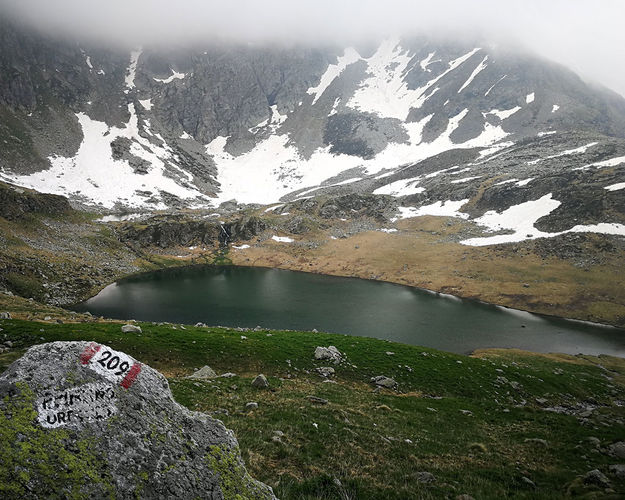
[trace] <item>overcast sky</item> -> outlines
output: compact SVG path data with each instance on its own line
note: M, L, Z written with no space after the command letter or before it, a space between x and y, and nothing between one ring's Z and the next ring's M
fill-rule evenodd
M582 77L602 83L625 96L625 0L318 0L302 2L294 0L0 0L0 10L17 15L31 23L67 34L86 35L113 42L140 44L169 41L178 43L205 37L228 37L244 41L265 41L342 42L372 36L429 31L449 35L476 34L499 43L508 42L522 45L544 56L562 63L579 73Z

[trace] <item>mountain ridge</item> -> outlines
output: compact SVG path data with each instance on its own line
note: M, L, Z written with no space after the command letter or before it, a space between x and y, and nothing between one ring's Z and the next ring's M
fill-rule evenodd
M425 215L444 215L473 220L495 235L472 243L495 244L580 230L625 235L625 208L619 198L625 176L625 100L606 90L591 88L574 73L552 62L485 44L429 40L422 37L386 39L379 44L341 48L285 47L254 45L215 45L191 49L102 50L44 39L4 22L1 67L4 78L0 86L1 138L6 146L0 154L0 178L10 183L66 196L75 204L106 212L193 209L210 212L219 206L265 205L327 194L393 195L399 203L395 219ZM517 213L533 214L527 222L518 221Z

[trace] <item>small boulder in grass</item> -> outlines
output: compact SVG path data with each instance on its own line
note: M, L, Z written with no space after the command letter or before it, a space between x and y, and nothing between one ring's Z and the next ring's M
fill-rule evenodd
M334 368L330 367L318 367L315 369L318 374L323 377L326 378L333 376L335 372Z
M212 368L207 365L201 368L188 377L187 378L191 379L195 379L204 380L218 377L216 373Z
M625 459L625 441L620 441L610 445L608 448L608 453L611 455L621 459Z
M142 333L142 331L141 327L134 325L128 324L121 326L121 331L124 333Z
M0 312L0 319L12 319L11 314L8 312Z
M427 484L434 483L436 480L435 476L431 473L426 471L419 471L412 474L412 475L416 481L420 483Z
M267 379L264 374L260 374L254 378L252 382L252 386L258 388L268 388L269 384Z
M318 346L315 350L314 356L316 360L328 360L336 364L340 363L343 359L343 357L339 350L334 346L330 346L326 347Z
M583 480L584 484L589 484L596 485L603 488L610 488L611 484L608 478L601 472L597 469L594 469L585 474Z
M380 376L372 377L370 381L376 385L377 386L383 387L391 389L397 387L397 383L394 379L382 375L378 375Z

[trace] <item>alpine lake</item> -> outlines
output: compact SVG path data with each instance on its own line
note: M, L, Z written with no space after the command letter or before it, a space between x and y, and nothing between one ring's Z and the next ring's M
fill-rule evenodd
M625 357L625 330L612 327L539 315L391 283L262 268L223 266L197 266L163 270L126 278L108 286L97 295L72 308L78 311L116 319L191 324L201 322L207 325L285 330L323 331L349 335L371 337L463 354L486 348L516 348L530 351L596 355L601 354Z

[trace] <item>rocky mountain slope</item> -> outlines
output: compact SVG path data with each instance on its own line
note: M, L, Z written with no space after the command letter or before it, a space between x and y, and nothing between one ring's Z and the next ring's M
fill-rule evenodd
M209 209L227 201L264 204L333 192L387 194L398 198L402 215L453 213L517 235L589 230L622 234L623 208L619 199L625 159L625 99L605 89L591 87L562 66L484 43L453 42L420 38L388 39L368 46L334 47L272 46L221 44L180 48L145 47L127 51L93 47L73 41L54 40L3 19L0 46L0 138L5 145L0 152L0 176L4 181L70 197L71 201L104 208L147 210L188 207ZM508 210L532 213L529 228L488 214Z

